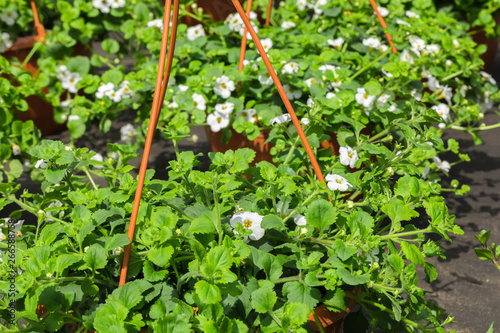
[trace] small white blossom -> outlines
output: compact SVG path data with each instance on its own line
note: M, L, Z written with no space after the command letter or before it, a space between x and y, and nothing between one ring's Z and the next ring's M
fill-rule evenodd
M283 206L283 201L281 200L277 203L276 208L277 212L279 216L283 219L293 212L293 210L289 208L289 202L286 202ZM305 217L297 212L291 216L297 226L303 226L307 224L307 221Z
M345 41L342 37L340 37L336 39L328 39L327 41L328 45L329 45L336 48L341 48Z
M207 123L210 127L211 132L218 132L224 128L228 127L229 123L229 117L226 115L216 111L213 113L208 115L207 118Z
M333 174L328 174L325 178L326 182L327 180L327 185L330 190L335 191L337 190L343 192L343 191L347 191L349 187L353 186L343 177L339 175Z
M378 38L374 37L369 37L371 38L363 39L362 44L369 47L370 51L373 49L379 49L381 45L381 41Z
M368 95L364 88L358 88L355 97L357 102L363 106L368 109L371 109L376 99L376 96L370 95Z
M113 83L107 83L103 85L101 85L99 86L97 91L95 94L96 98L101 99L110 92L113 91L115 87Z
M299 69L299 65L298 64L294 62L289 62L291 63L286 63L283 68L282 71L283 74L292 74L297 73Z
M387 8L379 6L378 9L379 12L382 17L387 17L389 14L389 10Z
M47 168L48 164L46 163L44 159L41 159L37 161L35 165L35 168L39 168L43 169Z
M385 70L386 69L382 68L382 73L386 76L391 78L392 76L393 78L393 75Z
M390 95L389 95L385 93L381 94L377 99L377 103L380 104L384 104L388 102L390 98Z
M453 42L454 47L458 48L460 45L461 44L457 41L459 40L454 39Z
M407 50L406 49L402 51L400 56L400 60L404 62L409 62L411 64L415 63L414 62L414 58L412 54Z
M201 24L198 24L198 25L191 27L187 29L187 36L189 40L194 40L200 37L205 36L206 36L205 32Z
M411 25L407 22L403 20L399 19L396 19L396 23L400 25L405 25L409 27L411 27Z
M266 38L261 40L261 44L264 49L266 53L273 47L273 43L271 39L270 38Z
M414 89L410 91L411 96L415 98L415 100L420 101L422 97L422 94L415 89Z
M100 162L103 162L104 160L103 156L99 153L97 153L90 159L93 160ZM103 166L101 165L95 165L94 168L99 169L103 169Z
M130 123L121 127L120 132L121 136L121 140L125 142L131 142L133 137L136 135L136 131L135 127L131 124Z
M76 121L80 119L81 118L77 115L69 115L68 120L69 121Z
M349 166L350 168L354 168L355 163L359 160L358 154L356 150L352 149L349 145L345 147L340 147L339 151L340 155L340 161L342 165Z
M263 85L271 85L273 84L273 80L269 72L264 73L266 74L260 75L258 77L259 82ZM276 73L277 73L276 69L275 72Z
M225 99L229 98L231 96L231 92L235 90L235 86L234 81L232 81L226 76L224 75L216 79L214 88L213 89L214 93L220 96Z
M480 71L480 73L483 79L483 81L488 81L490 84L495 85L496 85L496 81L490 74L483 71Z
M251 25L255 31L255 33L258 33L259 29L257 25L252 21L251 20ZM242 37L243 36L245 27L243 24L240 28L239 33ZM245 37L249 40L253 40L252 39L250 32L248 30L247 35L247 37Z
M460 93L463 97L467 97L466 96L467 91L471 89L471 86L466 85L462 85L460 89Z
M112 5L112 1L110 0L92 0L92 4L94 8L98 9L103 13L109 13Z
M230 225L235 229L238 223L242 225L244 229L252 230L252 234L248 237L252 240L256 241L261 239L265 235L265 230L261 227L261 223L264 217L256 213L250 212L241 212L234 214L230 221ZM233 230L236 235L236 230Z
M450 108L445 104L441 103L438 105L436 105L431 108L436 111L441 118L445 121L448 119L450 112Z
M71 93L77 93L76 84L82 79L79 73L73 72L68 72L70 73L66 75L61 82L61 84L62 88L67 90Z
M65 151L72 151L73 150L72 147L68 146L65 146Z
M284 90L287 96L290 100L298 99L301 98L302 94L302 91L298 89L296 89L292 87L287 84L286 83L283 87Z
M437 168L446 172L450 172L449 171L451 167L450 163L447 161L443 161L439 158L438 157L434 157L433 159L435 164Z
M304 117L303 117L300 122L304 125L306 126L310 124L310 120L308 118Z
M226 116L228 116L233 112L234 108L234 103L227 102L222 104L217 104L215 107L215 111Z
M413 49L415 49L419 51L421 51L425 50L426 46L426 42L422 39L414 35L411 35L409 38L410 43Z
M236 115L237 117L241 117L245 118L246 121L251 123L255 123L256 120L254 116L256 115L256 110L254 109L243 109L239 111L238 111Z
M12 153L17 156L21 154L21 150L20 146L15 143L12 143L11 145L12 149Z
M123 81L120 85L118 92L122 98L129 98L133 96L134 94L134 92L129 88L130 82L128 81Z
M305 8L309 5L307 1L305 0L297 0L296 4L297 4L299 10L305 10Z
M284 31L285 31L295 27L297 25L294 22L290 21L284 21L281 26L283 32Z
M121 101L122 98L122 94L120 90L117 91L113 90L109 90L105 92L105 95L113 101L117 103Z
M397 110L397 106L394 104L393 104L388 108L388 112L389 111L393 112Z
M310 108L312 108L315 103L314 102L312 98L310 97L309 97L306 103L306 105Z
M147 27L157 28L161 30L163 29L163 19L155 19L151 21L150 21L147 23Z
M274 118L270 121L270 125L273 126L277 123L279 124L286 123L290 122L291 120L291 116L288 114L283 114Z
M9 34L5 32L2 32L0 35L0 53L1 53L5 52L8 48L12 47L13 43L11 39Z
M193 93L192 97L194 104L195 108L204 111L206 110L206 101L203 95L195 93Z
M314 10L316 15L321 15L323 12L323 10L318 7L327 5L328 1L329 0L317 0L316 4L314 6Z
M239 31L244 25L244 24L241 18L238 13L235 13L231 14L226 18L225 23L227 23L229 27L232 31Z
M14 25L19 15L16 10L10 10L8 11L3 11L1 15L0 16L0 20L1 20L5 23L10 26Z
M126 5L126 1L124 0L108 0L110 4L111 8L121 8L125 6Z
M310 88L312 84L317 83L319 82L314 78L311 78L303 82L308 86L306 87L309 87Z
M426 52L428 52L430 54L438 54L440 51L440 47L438 45L434 44L430 44L425 47Z
M410 18L419 18L421 17L417 14L411 11L407 10L406 12L406 16Z
M453 63L452 61L448 59L445 63L446 67L450 67Z

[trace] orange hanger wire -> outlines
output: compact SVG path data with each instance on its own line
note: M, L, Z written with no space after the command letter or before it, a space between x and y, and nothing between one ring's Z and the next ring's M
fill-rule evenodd
M247 34L248 31L245 25L241 45L240 55L239 68L240 73L243 69L244 65L245 54L246 52ZM248 0L247 5L246 13L246 17L250 17L251 9L253 0Z
M374 0L370 0L370 2L375 12L382 27L383 28L389 43L392 48L392 51L395 55L397 52L397 50L392 41L392 36L386 31L387 27L387 26L384 19L380 13L378 9L378 7Z
M270 24L270 20L273 4L273 0L269 0L267 14L266 21L265 23L268 27Z
M175 35L177 31L177 24L179 9L179 0L174 0L174 13L172 35L169 52L169 59L166 70L165 75L162 80L165 67L165 61L167 50L169 31L171 8L172 0L166 0L164 16L162 42L161 47L159 64L156 81L155 92L145 146L138 178L137 188L130 220L128 234L131 242L126 246L124 254L120 276L119 286L125 285L128 266L137 218L147 167L152 141L159 117L169 79L175 45Z
M40 21L35 1L31 0L31 6L33 13L35 30L37 35L36 40L39 41L44 39L46 34L43 24Z

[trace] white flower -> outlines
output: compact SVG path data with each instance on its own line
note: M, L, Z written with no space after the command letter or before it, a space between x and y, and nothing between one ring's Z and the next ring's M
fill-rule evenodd
M414 58L412 54L407 50L406 49L402 51L400 56L400 60L404 62L409 62L411 64L415 63L414 62Z
M426 42L422 39L414 35L411 35L409 38L410 43L413 49L415 49L419 51L421 51L425 50L426 46Z
M276 117L271 120L270 123L271 126L274 126L274 124L279 123L277 124L287 123L291 121L291 116L288 114L283 114L281 115Z
M11 144L12 150L13 155L17 155L16 156L21 154L21 151L20 146L15 143L13 143Z
M259 29L257 25L252 21L251 20L251 25L255 31L255 33L258 33ZM244 29L245 27L243 24L240 28L239 33L242 37L244 33ZM247 39L250 40L252 39L250 32L247 32Z
M438 45L434 44L430 44L425 47L426 52L428 52L430 54L438 54L440 50L440 47Z
M229 117L216 111L213 113L208 115L207 118L207 124L209 125L212 132L218 132L222 129L227 127L229 124Z
M126 5L126 1L124 0L108 0L110 4L111 8L120 8L125 6Z
M405 25L409 27L411 27L411 25L407 22L403 20L399 19L396 19L396 23L400 25Z
M488 81L490 84L495 85L496 85L496 80L489 74L483 71L480 71L480 73L483 79L483 81Z
M73 100L74 99L68 99L63 101L62 102L61 100L60 105L62 108L67 110L69 106Z
M228 25L231 30L234 31L239 31L244 25L244 24L241 18L238 13L233 13L228 16L225 21Z
M113 83L109 83L99 86L97 91L95 94L96 98L101 99L111 91L114 91L114 87L115 87Z
M198 24L198 25L191 27L187 29L187 36L189 40L194 40L200 37L205 36L205 32L201 24Z
M72 151L73 150L72 147L68 146L65 146L65 151Z
M105 92L105 95L113 101L116 102L120 102L122 98L122 95L120 90L116 91L112 90L109 90Z
M270 38L266 38L261 40L262 47L263 47L266 53L273 47L273 43L271 39Z
M75 121L80 119L81 118L77 115L69 115L68 120L69 121Z
M450 109L446 104L440 103L439 105L435 105L431 108L436 111L441 118L445 121L448 119L450 111Z
M234 108L234 103L227 102L223 104L217 104L215 107L215 111L226 116L228 116L233 112Z
M294 62L290 62L285 64L282 70L282 74L292 74L297 73L299 69L299 65L298 64Z
M248 229L252 231L252 234L248 237L252 240L256 241L261 239L265 235L265 230L261 227L261 223L264 217L256 213L250 212L241 212L233 215L233 216L230 220L231 227L235 228L238 223L242 225L244 229ZM235 235L237 233L235 229L234 231Z
M192 97L194 104L195 108L204 111L206 110L206 101L203 95L195 93L193 93Z
M232 81L226 76L224 75L216 79L215 83L215 87L213 89L214 93L220 96L225 99L229 98L231 96L231 92L235 90L235 86L233 81Z
M440 85L436 91L436 93L440 99L444 99L443 98L447 101L447 103L451 105L451 100L453 96L453 91L451 87L447 86L442 86Z
M453 45L457 48L460 46L460 42L459 44L458 40L454 39L453 41Z
M389 14L389 10L387 8L379 6L378 9L379 12L382 17L387 17Z
M278 215L283 219L287 217L289 214L293 212L293 210L289 208L289 202L286 202L284 206L283 205L283 201L280 200L277 204L276 207ZM297 212L296 212L291 216L297 226L303 226L307 224L306 218L302 215Z
M460 93L463 97L467 97L466 96L467 91L471 89L471 86L466 85L462 85L460 89Z
M341 48L345 41L342 37L340 37L336 39L328 39L327 42L330 46L337 48Z
M314 10L316 15L321 15L323 12L323 10L318 7L327 5L328 1L329 0L317 0L316 4L314 6Z
M195 143L199 141L199 139L198 135L194 134L187 140L194 142Z
M422 94L415 89L414 89L410 91L411 96L415 98L415 100L420 101L422 97Z
M367 94L364 88L359 88L357 89L357 93L355 96L357 102L362 105L367 109L371 109L376 99L376 96Z
M379 49L381 45L381 41L378 38L374 37L369 37L371 38L363 39L362 44L369 47L370 51L373 49Z
M120 88L118 91L122 98L126 98L131 97L135 94L134 93L129 87L130 83L129 81L124 81L120 84Z
M310 120L308 118L304 117L301 119L301 123L306 126L310 124Z
M407 10L406 12L406 16L410 18L419 18L421 17L417 14L411 11Z
M393 112L397 110L397 106L394 104L393 104L388 108L388 112L389 111Z
M121 136L121 140L125 142L130 142L135 135L136 135L136 131L134 126L133 125L129 123L121 127L120 132Z
M41 159L37 161L35 165L35 168L39 168L43 169L47 168L48 164L46 163L44 159Z
M290 21L284 21L281 26L283 32L284 31L295 27L297 25L294 22Z
M303 82L308 86L306 87L311 87L311 86L313 83L317 83L318 82L315 78L311 78Z
M61 81L61 85L63 89L67 89L70 93L77 93L76 84L81 80L82 80L81 76L77 73L73 72L70 72L69 75L65 76L65 78Z
M92 4L94 7L94 8L98 9L103 13L109 13L112 4L111 0L92 0Z
M13 44L9 34L5 32L4 32L0 34L0 53L2 53L6 51L6 49L10 48L12 45Z
M445 63L446 67L450 67L453 63L452 61L448 59Z
M124 253L124 249L121 247L116 247L118 248L114 248L112 251L112 255L121 255L119 254Z
M384 104L388 102L390 98L390 95L384 93L382 94L378 97L377 102L379 104Z
M60 65L56 70L56 76L59 81L61 81L65 80L66 77L70 75L71 72L68 70L67 66L63 65Z
M310 97L309 97L306 103L306 105L310 108L312 108L315 103L314 102L312 98ZM328 99L328 94L327 97Z
M338 190L342 192L343 191L347 191L349 187L353 186L343 177L339 175L333 174L328 174L324 179L328 182L327 185L330 190L334 191Z
M104 160L103 156L99 153L97 153L90 159L93 160L100 162L103 162ZM103 169L103 166L101 165L94 165L94 168L99 169Z
M386 69L382 68L382 72L385 76L389 77L393 77L393 75L385 70Z
M290 100L299 99L302 95L302 91L300 90L295 89L287 84L286 83L283 87L284 90L287 96Z
M348 146L344 147L340 147L339 151L340 155L340 161L342 165L348 166L353 169L355 164L359 159L357 151Z
M446 172L450 172L449 171L451 167L450 163L447 161L443 161L439 158L438 157L434 157L433 159L435 164L437 168Z
M254 109L243 109L239 111L238 111L236 115L238 117L244 117L247 122L253 123L257 120L255 118L256 110Z
M1 20L5 23L10 26L14 25L19 15L16 10L12 10L8 11L3 11L0 17L0 21Z
M297 0L297 5L299 10L305 10L305 9L308 4L309 3L305 0Z
M273 84L273 80L269 72L264 73L266 74L260 75L259 74L258 79L260 83L260 84L265 85L271 85ZM275 72L276 73L277 73L276 69Z
M150 20L147 24L147 27L157 28L161 30L163 29L163 19L155 19L151 21Z

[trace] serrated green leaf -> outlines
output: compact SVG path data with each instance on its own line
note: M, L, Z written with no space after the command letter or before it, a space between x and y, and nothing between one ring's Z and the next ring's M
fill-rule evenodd
M84 256L84 261L86 262L87 266L93 269L94 270L101 269L105 267L107 263L107 257L104 249L101 245L97 244L92 244L87 250L87 251Z
M308 208L306 212L306 219L309 225L319 229L321 234L329 226L335 223L337 218L337 209L333 207L332 203L322 199L313 202Z
M64 270L64 269L81 260L82 256L78 254L62 254L57 257L56 262L56 271L58 274L62 274Z
M204 217L199 217L201 218L195 218L191 223L190 227L188 231L189 233L198 234L196 233L207 234L212 233L216 231L214 223L209 219Z
M166 246L156 247L151 249L148 253L148 259L156 265L160 267L167 267L169 264L170 259L172 256L174 252L174 248L172 246L168 245Z
M425 260L422 254L416 245L407 243L408 242L402 241L401 244L401 249L403 252L406 258L415 264L421 265L425 265Z
M270 229L279 230L283 230L287 229L282 219L278 216L273 214L265 215L261 223L261 227L266 230Z
M215 285L203 280L199 280L195 285L195 289L196 293L202 302L208 304L215 304L221 302L222 300L220 289Z
M273 307L277 300L276 294L273 289L265 288L259 288L251 293L251 303L253 308L259 313L267 313L268 311L272 311Z
M106 251L109 251L114 249L118 247L123 247L129 244L130 242L130 238L125 234L114 234L112 238L105 242L105 247Z
M288 282L283 285L283 295L287 297L288 302L297 302L306 304L311 310L316 306L321 298L321 294L318 289L307 286L303 283L299 281L292 282Z
M352 275L349 271L344 268L338 268L337 271L339 278L343 280L345 283L353 286L368 283L370 280L370 276L366 274L362 275Z
M216 267L222 269L229 269L232 265L233 262L231 256L229 252L225 247L219 246L210 250L207 256L207 259L208 263L212 264Z

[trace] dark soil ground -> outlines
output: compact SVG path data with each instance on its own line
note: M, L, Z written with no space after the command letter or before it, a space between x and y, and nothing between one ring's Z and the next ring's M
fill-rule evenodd
M480 261L473 250L480 245L474 236L484 229L491 230L491 241L500 243L500 128L492 130L483 132L484 143L478 146L474 145L471 137L466 133L451 131L448 135L459 141L462 151L470 156L472 162L459 164L451 168L449 180L456 179L462 184L471 185L471 190L467 195L460 197L449 194L446 198L451 214L456 215L456 223L463 228L465 234L461 236L452 236L452 244L442 239L441 244L445 250L446 259L435 258L431 259L439 274L437 280L430 284L426 284L423 273L420 284L428 293L427 297L446 309L447 313L455 318L455 322L448 327L459 333L485 333L493 321L500 329L500 273L491 262ZM75 143L80 147L85 147L104 154L108 151L105 144L119 141L119 128L126 123L133 121L134 115L130 113L124 115L116 125L116 129L105 135L100 133L96 124L80 139ZM156 170L156 178L166 178L168 161L174 157L173 146L165 140L158 140L153 144L149 167ZM206 155L209 150L204 128L194 128L195 133L199 136L199 141L195 143L185 140L181 141L181 150L192 150L196 153L202 152ZM40 192L39 186L35 184L25 175L20 180L23 187L35 192ZM499 109L495 107L487 112L484 120L487 125L500 121L495 112ZM65 131L47 138L69 142L69 132ZM500 52L493 70L495 78L500 82ZM10 206L3 210L0 216L7 216L15 207ZM34 222L34 217L24 212L23 219ZM207 169L209 164L205 155L201 169ZM132 161L134 165L139 166L141 158L137 158Z

